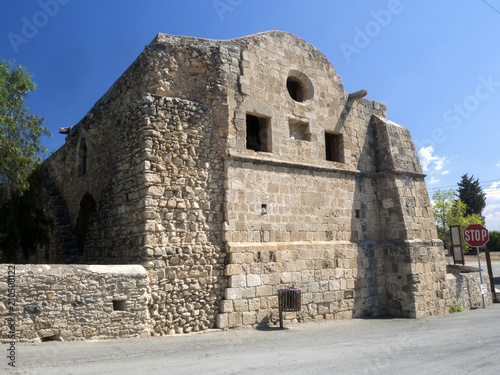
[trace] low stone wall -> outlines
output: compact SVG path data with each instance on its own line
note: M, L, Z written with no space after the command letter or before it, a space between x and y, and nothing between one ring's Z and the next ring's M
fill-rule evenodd
M479 272L474 272L472 273L452 273L447 274L447 281L449 294L446 299L447 305L448 307L452 305L466 309L482 307L482 300L480 286L480 277ZM488 292L485 296L485 301L486 305L492 305L492 296L488 279L488 274L483 272L483 283L486 283L488 287Z
M140 265L12 265L1 264L0 270L0 342L18 341L23 342L34 342L54 340L75 340L121 338L149 335L151 323L148 306L151 296L147 271Z

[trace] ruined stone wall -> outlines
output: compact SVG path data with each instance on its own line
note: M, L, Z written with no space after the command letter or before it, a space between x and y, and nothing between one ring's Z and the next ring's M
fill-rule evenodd
M221 235L223 216L223 168L219 140L211 134L216 131L211 110L200 103L145 94L133 106L117 135L119 139L111 142L108 149L103 145L90 151L96 159L110 153L113 169L104 180L90 170L80 179L83 186L73 188L92 193L92 186L100 184L102 192L96 203L95 210L89 218L84 250L80 260L87 263L141 263L149 270L153 299L151 310L156 333L186 332L214 327L215 316L225 283L223 268L225 255ZM64 163L57 166L64 172ZM95 138L88 136L91 141L96 142Z
M144 111L149 113L149 125L143 131L144 155L142 164L149 182L147 189L142 194L144 224L141 228L143 251L142 263L149 269L154 301L152 314L156 321L155 329L157 333L187 332L201 330L215 326L215 319L226 283L224 274L225 251L222 240L223 206L223 165L217 138L213 136L214 122L210 109L199 103L169 98L151 97L151 101Z
M62 259L70 263L139 263L143 257L140 238L145 219L141 212L144 208L143 198L148 194L149 186L155 182L146 180L152 175L144 166L151 136L147 133L148 142L143 139L149 124L149 116L157 113L148 112L149 98L149 93L195 100L207 104L223 102L219 74L220 53L214 40L195 46L188 42L179 43L176 37L168 41L160 42L156 38L79 123L71 129L64 145L46 161L49 180L55 187L53 194L54 200L60 200L66 207L68 213L59 217L58 234L63 237L74 237L67 240ZM221 105L211 114L217 125L221 123L219 119L225 107ZM85 158L86 170L82 174L81 167L82 161L81 152L83 141L86 148ZM203 135L217 138L220 131L217 127ZM169 108L163 108L162 113Z
M96 103L78 124L72 127L63 146L47 159L46 164L49 173L49 177L54 183L58 193L64 200L72 225L75 225L80 209L80 204L85 193L90 193L96 202L102 201L102 196L108 193L114 175L127 169L129 163L134 160L126 153L134 150L134 145L139 146L138 140L130 138L130 130L136 127L140 127L142 123L132 121L131 116L142 103L141 99L151 85L151 79L155 72L148 68L155 55L147 49ZM86 142L86 173L82 174L79 170L80 160L80 146L83 138Z
M67 138L66 144L46 161L49 179L53 181L67 208L67 236L73 236L73 248L65 249L70 263L123 263L137 263L140 258L138 229L143 221L141 214L141 190L146 182L141 170L142 139L138 135L141 125L141 108L142 100L140 97L129 110L127 118L119 121L123 114L116 117L114 122L109 115L90 116L73 129ZM79 147L84 140L86 147L86 170L84 174L80 173Z
M151 307L155 331L160 334L204 329L215 326L215 316L225 283L223 268L225 254L221 236L223 216L223 188L224 182L222 156L226 140L220 137L221 129L227 129L227 114L224 106L221 63L223 57L216 41L201 41L194 43L178 38L159 35L78 125L72 128L64 146L47 161L48 174L68 208L66 223L61 231L73 236L74 248L66 259L80 263L142 263L149 271L154 302ZM86 170L82 175L80 151L83 139L86 146ZM219 121L223 114L225 121Z
M73 340L123 338L142 336L149 336L151 324L148 305L151 299L148 276L145 269L140 266L26 265L15 265L15 276L8 271L14 269L2 263L0 270L0 341L5 342L13 341L9 336L15 330L15 339L20 342L33 342L51 340L60 340L69 341Z

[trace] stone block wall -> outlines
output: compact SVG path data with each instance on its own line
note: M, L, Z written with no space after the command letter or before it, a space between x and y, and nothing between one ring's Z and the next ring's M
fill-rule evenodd
M377 316L385 313L384 256L375 245L366 243L362 246L348 241L331 242L327 241L297 241L274 243L228 243L229 261L225 272L229 279L229 285L225 292L225 299L221 305L221 313L218 317L218 328L231 328L246 325L261 325L276 322L278 315L278 290L284 287L301 287L302 311L297 313L285 313L285 319L297 322L345 319L354 317Z
M408 240L404 241L388 241L384 243L384 258L385 262L384 271L386 278L387 304L386 311L391 315L413 318L419 318L431 315L437 315L446 313L446 306L443 291L447 288L446 279L446 263L441 241L437 240L430 241L420 240Z
M285 161L312 166L330 168L334 167L345 170L375 172L374 134L369 125L372 114L383 118L387 115L385 104L363 98L355 100L349 100L341 79L327 58L312 45L290 34L274 31L255 35L246 39L232 41L234 47L227 49L229 53L227 82L229 114L235 114L229 116L229 147L231 154L253 157L267 156L276 161ZM268 152L259 152L246 149L246 117L247 113L268 119ZM342 152L338 161L327 161L325 151L325 133L340 135ZM299 80L304 86L303 100L294 100L287 89L288 79ZM297 124L301 125L303 134L297 137Z
M464 309L482 308L482 298L480 284L480 277L479 272L475 272L471 273L455 273L446 275L447 285L444 296L448 310L451 305ZM487 284L488 292L485 296L485 302L486 306L493 304L491 291L487 273L482 272L483 282Z
M322 241L355 241L379 238L378 209L375 204L375 185L371 176L332 168L316 168L311 165L301 165L285 162L278 162L261 157L242 157L227 163L228 186L226 192L226 207L225 240L229 242L259 242Z
M151 325L149 310L151 295L147 272L142 266L132 265L128 266L104 265L100 266L70 265L15 265L15 276L7 264L1 264L0 272L0 342L11 342L9 335L15 332L15 339L20 342L36 342L50 340L62 340L66 341L92 339L124 338L150 335Z

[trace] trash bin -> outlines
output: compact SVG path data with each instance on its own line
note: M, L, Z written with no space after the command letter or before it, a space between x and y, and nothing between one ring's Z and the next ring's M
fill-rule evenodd
M283 312L297 312L301 310L301 288L283 288L278 291L279 316L280 324L280 328L283 328Z

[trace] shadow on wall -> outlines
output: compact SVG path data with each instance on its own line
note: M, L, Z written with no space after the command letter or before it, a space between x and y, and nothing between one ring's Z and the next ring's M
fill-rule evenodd
M92 214L96 211L97 206L95 201L89 193L85 193L80 203L80 210L76 222L75 226L74 231L76 238L79 258L83 258L84 252L85 244L90 222L90 218Z

